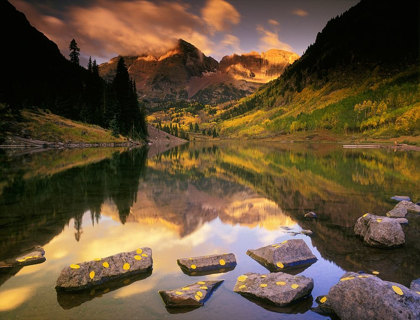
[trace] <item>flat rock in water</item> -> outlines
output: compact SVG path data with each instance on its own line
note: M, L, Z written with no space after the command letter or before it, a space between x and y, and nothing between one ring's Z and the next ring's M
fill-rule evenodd
M387 213L386 214L387 217L394 218L405 218L405 217L407 214L407 208L403 207L398 207L398 204L396 207Z
M237 281L234 288L234 291L242 295L251 297L266 301L278 306L286 306L294 302L304 298L311 294L314 284L313 279L302 276L295 276L280 272L278 273L271 273L263 275L256 273L247 273L238 277Z
M391 197L392 200L401 201L405 201L403 200L410 201L410 197L406 196L397 196L398 195Z
M206 300L210 297L212 293L224 280L220 280L218 281L200 281L190 285L180 288L172 290L160 290L159 293L164 302L167 307L198 307L203 306Z
M152 256L152 251L150 248L144 247L131 252L125 252L104 258L99 258L92 261L74 264L67 267L62 270L56 284L56 289L69 291L82 290L102 284L105 282L132 275L149 272L152 268L153 263Z
M368 213L358 219L355 225L354 230L355 234L363 238L364 243L369 246L383 248L389 248L401 246L405 243L405 235L400 224L396 219L381 216L377 216Z
M281 243L267 246L254 250L250 248L247 252L248 255L270 270L275 271L280 271L284 269L298 267L316 262L317 258L313 254L305 242L301 239L285 240Z
M405 209L409 212L416 213L420 213L420 205L418 205L410 201L404 201L406 200L400 202L395 206L395 210L396 208Z
M327 305L327 309L332 309L337 316L342 320L351 319L365 320L378 319L420 319L420 294L396 283L384 281L377 277L372 275L362 275L352 272L348 272L342 277L338 283L331 288L327 296L322 299L323 303Z
M236 267L237 264L235 255L232 252L227 254L220 254L205 256L178 259L177 262L180 267L189 274L194 273L199 273L215 271L226 270L231 270Z
M44 248L38 247L29 251L14 258L5 260L6 261L0 261L0 270L4 268L10 268L21 267L42 263L46 261Z
M420 292L420 277L419 279L413 280L410 285L410 289L417 292Z

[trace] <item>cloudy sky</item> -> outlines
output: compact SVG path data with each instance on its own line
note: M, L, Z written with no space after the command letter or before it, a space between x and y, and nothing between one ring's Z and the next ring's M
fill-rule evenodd
M205 53L219 60L225 55L255 51L259 52L274 48L290 51L302 55L308 46L315 41L316 36L330 19L342 13L359 2L359 0L164 0L151 0L145 1L129 0L9 0L15 7L26 15L31 24L56 43L64 55L68 57L68 45L74 37L81 49L83 63L90 55L100 63L118 55L162 54L173 47L177 39L181 38L193 44Z

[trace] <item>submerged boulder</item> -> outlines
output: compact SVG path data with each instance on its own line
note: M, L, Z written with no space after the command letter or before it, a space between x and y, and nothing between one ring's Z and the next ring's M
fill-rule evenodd
M220 280L218 281L200 281L190 285L180 288L172 290L160 290L159 293L163 301L167 307L198 307L203 306L206 300L210 297L212 293L224 280Z
M410 201L410 197L406 196L400 196L396 195L390 198L393 200L400 201Z
M237 281L234 288L234 291L242 295L259 299L273 304L279 306L286 306L294 302L304 298L311 294L314 284L313 279L302 276L295 276L280 272L262 275L257 273L247 273L238 277Z
M341 319L356 319L360 320L383 319L420 319L420 294L417 293L399 284L382 280L374 275L363 275L351 272L347 272L338 283L331 288L327 296L323 297L318 303L324 304L322 311L333 310L336 315Z
M4 268L4 269L9 268L22 267L30 265L38 264L42 263L46 261L44 249L40 247L36 247L11 259L7 259L4 261L0 261L0 270Z
M354 230L355 234L363 238L364 243L369 246L384 248L389 248L401 246L405 243L405 235L399 222L394 219L386 217L373 215L368 213L358 219L355 225Z
M232 253L227 254L220 254L205 256L178 259L177 262L181 269L188 274L197 273L197 274L210 273L220 271L224 271L233 270L237 264L235 255Z
M420 205L414 203L410 201L400 201L395 207L395 209L399 208L400 209L405 209L409 212L416 213L420 213Z
M301 239L285 240L281 243L267 246L254 250L250 249L246 252L249 256L270 270L274 271L278 271L289 268L299 267L317 262L317 258L313 254L305 242Z
M69 291L82 290L102 284L105 282L136 274L150 272L153 263L152 256L152 251L150 248L144 247L131 252L125 252L104 258L99 258L91 261L70 265L62 270L56 284L56 289Z

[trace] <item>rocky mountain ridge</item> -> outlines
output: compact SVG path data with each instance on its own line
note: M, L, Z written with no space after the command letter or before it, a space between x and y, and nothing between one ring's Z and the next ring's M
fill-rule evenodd
M256 52L240 55L225 56L220 63L211 57L207 57L198 48L180 38L176 47L161 56L146 55L123 57L131 77L136 81L139 97L153 105L161 103L179 100L193 100L208 104L218 103L238 99L255 91L260 85L276 78L284 72L285 68L300 57L296 54L280 50L273 49L261 54ZM109 80L115 76L117 62L120 57L114 57L108 63L100 64L100 73L103 78Z

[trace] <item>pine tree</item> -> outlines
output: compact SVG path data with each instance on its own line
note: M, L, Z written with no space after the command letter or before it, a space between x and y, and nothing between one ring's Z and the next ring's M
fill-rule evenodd
M99 77L99 66L97 64L96 59L94 59L92 65L92 72L94 75Z
M92 72L92 60L90 55L87 67L87 70L90 72Z
M198 123L195 123L194 130L196 133L199 132L200 128L199 130L199 126Z
M80 48L78 47L76 42L73 38L69 46L70 52L69 57L70 55L70 61L75 64L80 65L80 59L79 61L80 52Z

